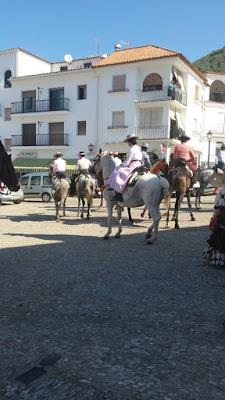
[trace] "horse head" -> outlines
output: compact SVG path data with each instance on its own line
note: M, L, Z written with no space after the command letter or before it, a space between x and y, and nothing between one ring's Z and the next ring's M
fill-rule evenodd
M92 168L97 178L101 179L102 176L104 182L106 183L107 180L111 174L113 170L116 166L116 162L113 157L112 157L108 151L104 151L97 157L96 158Z

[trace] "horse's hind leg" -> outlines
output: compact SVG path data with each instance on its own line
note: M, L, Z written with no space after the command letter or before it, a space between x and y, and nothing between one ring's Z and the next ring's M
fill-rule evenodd
M178 192L177 191L176 196L175 210L174 214L175 228L175 229L179 229L178 214L179 214L180 206L182 202L184 197L184 193Z
M131 215L131 209L129 208L127 208L129 221L132 225L134 222Z
M77 216L81 215L80 214L80 199L81 201L79 194L78 196L78 209Z
M85 201L83 197L81 198L82 204L82 208L81 215L80 215L83 220L84 212Z
M147 244L152 244L154 240L155 242L157 239L159 222L160 220L160 216L159 205L157 206L150 205L148 209L151 215L153 222L149 228L147 233L146 235L146 239L148 239Z
M117 207L117 218L118 226L118 230L115 236L115 238L119 238L121 236L122 230L122 208L118 206Z
M191 204L190 193L188 189L186 193L188 205L191 218L191 221L195 221L196 220L192 212L192 208Z

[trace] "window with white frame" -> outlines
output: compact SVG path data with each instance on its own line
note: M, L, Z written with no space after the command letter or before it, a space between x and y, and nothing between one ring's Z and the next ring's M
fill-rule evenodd
M124 74L122 75L117 75L113 76L112 87L112 91L125 91L126 89L126 75Z
M123 111L114 111L112 114L112 127L124 127L125 125L125 112Z

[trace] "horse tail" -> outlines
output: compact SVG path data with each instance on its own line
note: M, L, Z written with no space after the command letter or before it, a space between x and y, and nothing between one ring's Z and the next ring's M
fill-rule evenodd
M94 184L92 180L93 179L87 179L89 180L85 180L86 197L90 204L90 206L92 206L93 198L94 188L95 190L94 185Z
M162 190L162 197L164 200L165 208L167 209L169 207L170 199L170 186L168 180L162 177L159 178L161 188Z

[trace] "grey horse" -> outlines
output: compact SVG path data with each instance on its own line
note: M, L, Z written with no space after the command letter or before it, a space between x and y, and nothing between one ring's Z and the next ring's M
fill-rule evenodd
M140 176L138 180L134 186L130 186L128 185L123 194L124 203L118 202L114 199L114 191L109 188L107 184L108 179L115 167L114 159L110 156L108 152L104 152L95 162L93 168L96 174L102 173L105 187L104 192L104 198L105 198L108 216L108 229L103 239L108 239L112 231L111 225L112 223L112 216L114 205L117 205L117 210L118 230L115 236L116 238L120 237L122 230L122 208L127 207L131 208L145 205L147 209L151 214L153 221L147 232L146 239L148 239L147 244L152 244L157 238L159 222L161 217L159 208L161 201L169 196L169 183L165 178L161 178L151 173Z
M199 184L199 188L196 189L195 205L196 209L200 209L201 207L201 196L203 195L204 191L208 185L209 184L216 188L221 186L222 184L222 173L216 173L214 169L210 168L204 168L199 171L197 177Z
M68 195L70 186L70 183L68 179L64 178L57 178L53 180L53 190L54 190L53 194L53 198L55 202L56 212L56 221L60 223L60 210L63 209L63 216L67 215L66 214L65 211L65 207L66 199Z
M76 191L78 198L78 216L79 214L82 219L84 215L85 197L87 200L87 207L88 205L87 214L87 219L90 219L90 209L92 205L93 197L93 195L95 191L95 182L89 174L82 174L75 180L76 184ZM82 208L80 213L80 203L82 200Z

